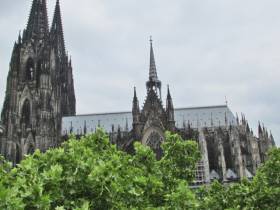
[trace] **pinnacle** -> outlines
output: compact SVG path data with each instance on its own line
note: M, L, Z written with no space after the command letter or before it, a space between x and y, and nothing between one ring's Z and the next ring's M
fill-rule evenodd
M171 97L169 85L167 85L167 98L170 99L171 99Z

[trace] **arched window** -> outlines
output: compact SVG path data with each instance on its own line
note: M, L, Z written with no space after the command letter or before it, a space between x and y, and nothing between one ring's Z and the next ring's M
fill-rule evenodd
M30 57L27 61L26 65L25 76L25 80L28 81L32 81L34 78L34 63L32 59Z
M24 103L22 108L21 119L21 123L24 123L26 127L30 126L31 122L31 109L29 100L26 99Z

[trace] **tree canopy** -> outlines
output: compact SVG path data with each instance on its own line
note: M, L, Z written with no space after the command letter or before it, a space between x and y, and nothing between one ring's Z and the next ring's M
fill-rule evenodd
M162 146L164 153L161 159L157 160L152 150L138 142L134 144L135 154L131 155L117 149L115 145L110 144L108 136L100 129L94 134L85 136L78 140L73 136L59 148L51 149L44 153L37 150L33 155L29 155L14 168L1 157L0 162L0 209L14 210L21 209L55 209L59 210L68 209L84 210L91 209L277 209L280 205L279 201L280 193L280 149L274 149L270 152L268 161L259 170L253 181L244 180L240 183L225 186L215 181L212 185L193 190L188 185L193 182L196 164L200 157L197 143L193 141L185 141L179 135L166 132L166 138Z

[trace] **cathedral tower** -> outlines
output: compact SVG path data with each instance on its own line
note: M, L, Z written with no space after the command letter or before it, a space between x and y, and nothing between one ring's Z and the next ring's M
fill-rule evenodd
M166 108L163 107L161 95L161 81L158 79L152 40L150 40L150 55L149 78L146 84L147 92L147 96L142 110L140 112L138 99L136 95L136 89L134 89L133 107L132 111L133 119L133 133L134 139L140 140L144 144L150 146L155 152L158 159L162 154L160 145L164 140L164 132L167 130L175 130L174 109L172 100L170 92L168 86L168 91L166 103Z
M71 62L66 54L64 40L60 8L59 0L57 0L51 30L49 29L46 0L33 0L30 14L27 26L23 33L14 44L7 81L6 94L3 108L1 116L1 121L3 125L3 133L0 139L0 150L3 155L14 163L18 163L26 154L32 153L36 149L43 151L60 144L61 123L63 115L75 115L75 97Z

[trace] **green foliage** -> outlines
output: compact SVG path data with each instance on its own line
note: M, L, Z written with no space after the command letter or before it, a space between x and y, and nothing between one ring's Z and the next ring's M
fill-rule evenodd
M124 152L117 150L116 146L110 144L108 136L102 131L98 130L95 134L86 136L79 140L72 137L60 148L53 149L49 150L45 153L41 153L37 150L34 154L26 157L16 168L12 169L8 163L1 159L0 170L0 209L78 209L82 210L91 209L153 209L157 208L164 209L179 209L194 208L198 205L196 201L195 196L189 188L187 183L192 181L193 177L193 170L200 156L198 150L196 143L189 141L184 141L177 135L166 133L166 141L163 145L164 151L164 157L159 161L157 161L155 155L151 149L139 143L135 143L135 155L130 155Z
M115 146L110 144L108 136L100 129L95 134L86 136L79 140L72 137L59 148L48 150L45 154L37 150L34 154L26 157L15 169L0 156L0 209L14 210L29 209L49 209L64 210L73 209L78 210L101 209L156 209L167 210L172 209L209 210L235 210L239 209L250 210L257 209L261 210L280 209L280 149L275 148L270 151L268 161L261 167L252 181L244 180L239 183L225 185L215 182L210 185L194 190L190 189L188 185L193 181L196 162L200 159L197 143L190 141L185 141L178 135L167 132L165 142L162 146L164 154L161 160L157 160L152 150L138 142L134 144L135 154L131 155L118 150Z
M268 154L269 157L265 164L259 169L256 175L252 181L244 180L240 183L232 184L224 186L217 182L212 183L211 187L205 187L200 189L197 193L197 197L199 201L200 205L200 209L207 209L218 210L229 209L264 210L273 210L280 209L280 149L274 148Z

